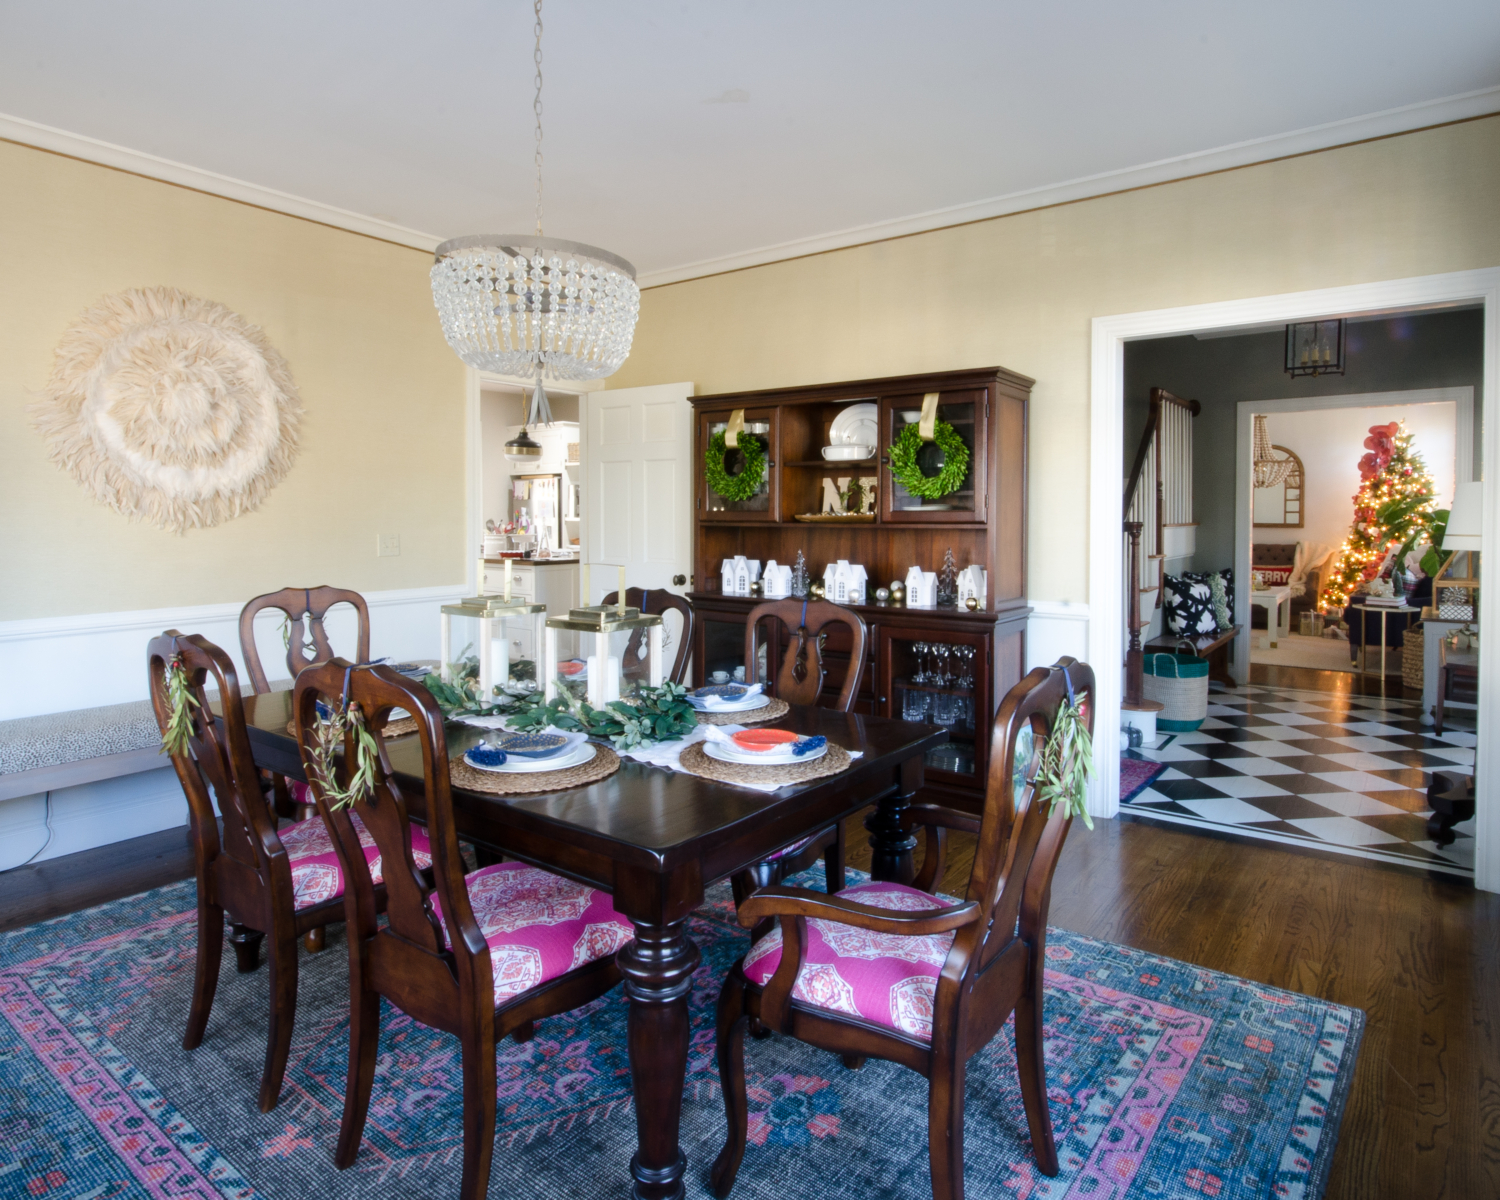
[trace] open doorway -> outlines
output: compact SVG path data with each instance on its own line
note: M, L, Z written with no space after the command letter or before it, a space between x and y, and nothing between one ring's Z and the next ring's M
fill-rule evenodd
M1483 271L1096 319L1094 326L1093 494L1090 564L1090 657L1097 663L1124 660L1125 563L1119 493L1101 484L1121 470L1126 446L1127 347L1135 341L1190 340L1198 344L1270 334L1273 369L1279 369L1286 323L1332 317L1448 316L1473 321L1478 330L1476 410L1495 389L1500 271ZM1210 778L1234 781L1215 789L1223 817L1246 816L1239 803L1259 808L1262 797L1285 810L1268 821L1255 818L1263 833L1312 832L1311 822L1324 822L1326 830L1350 820L1377 832L1367 837L1371 847L1389 845L1374 822L1358 811L1371 797L1325 779L1312 780L1306 763L1289 750L1263 756L1251 771L1234 771L1233 760L1247 758L1246 741L1281 741L1288 747L1299 739L1260 730L1304 726L1322 736L1320 749L1349 759L1337 765L1375 777L1369 791L1418 792L1422 774L1442 765L1464 767L1474 746L1402 746L1397 739L1415 741L1431 736L1418 725L1417 702L1357 684L1316 699L1267 696L1264 685L1244 686L1250 677L1249 579L1243 579L1233 598L1233 623L1238 627L1233 668L1241 691L1218 717L1229 730L1210 754L1188 751L1174 781L1190 791ZM1241 401L1277 397L1276 391L1259 388L1230 399L1217 430L1200 418L1196 420L1194 478L1222 491L1227 502L1215 514L1201 498L1196 516L1196 557L1213 541L1210 520L1227 534L1223 566L1233 570L1239 543L1245 546L1243 574L1248 574L1252 496L1249 463L1236 462ZM1497 764L1487 747L1479 746L1473 758L1480 799L1472 844L1477 883L1500 890L1500 848L1495 837L1494 816L1484 802L1484 781ZM1101 670L1099 751L1106 762L1119 753L1118 711L1125 681ZM1324 393L1388 391L1455 383L1449 378L1398 378L1388 371L1375 383L1335 379L1320 385ZM1399 757L1428 756L1408 763L1369 763L1384 748L1334 744L1342 738L1383 740L1397 747L1386 752ZM1483 672L1489 652L1480 649L1479 723L1490 703L1495 671ZM1118 776L1101 787L1095 810L1107 816L1118 802ZM1487 543L1495 536L1494 488L1480 502L1486 517L1481 538ZM1472 452L1483 462L1482 444L1497 437L1476 415ZM1230 470L1205 466L1199 455L1211 446L1225 453ZM1327 813L1305 808L1326 784L1335 803ZM1288 774L1297 776L1303 791L1289 792L1270 780ZM1412 806L1397 814L1372 813L1393 823L1421 815ZM1195 383L1178 381L1175 394L1203 399ZM1244 492L1243 532L1238 528L1240 491ZM1366 848L1364 857L1385 857L1385 850ZM1480 592L1480 615L1492 605ZM1274 716L1255 709L1275 703ZM1468 307L1472 314L1435 311ZM1362 729L1334 728L1352 722ZM1395 711L1404 702L1412 712Z

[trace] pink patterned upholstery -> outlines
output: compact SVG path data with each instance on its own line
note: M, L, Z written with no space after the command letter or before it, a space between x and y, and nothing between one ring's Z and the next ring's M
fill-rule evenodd
M777 861L785 857L799 853L813 840L814 834L804 838L769 855L765 861Z
M529 865L511 862L486 866L464 877L474 916L490 949L496 1007L522 992L612 954L634 939L633 925L613 908L610 894ZM433 910L442 918L441 902L435 892L432 897ZM444 941L451 946L451 935L444 921Z
M793 988L793 1000L882 1025L925 1041L931 1040L933 1001L937 979L954 939L953 932L914 937L870 932L828 919L809 918L805 961ZM837 894L840 898L891 910L916 911L946 907L945 902L915 888L892 882L870 882L853 886ZM779 925L750 949L743 966L750 983L765 987L781 962L782 931Z
M279 830L279 836L288 854L294 891L294 907L300 910L342 895L345 884L332 839L321 817L315 816ZM359 834L373 882L378 884L384 881L380 851L356 814L350 817ZM426 870L431 864L431 852L426 830L414 823L411 827L413 856L417 866Z

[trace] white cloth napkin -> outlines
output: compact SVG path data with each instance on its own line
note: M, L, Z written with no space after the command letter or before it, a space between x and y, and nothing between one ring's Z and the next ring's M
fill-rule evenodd
M666 742L653 743L618 752L624 757L670 770L682 772L680 758L682 751L694 743L709 740L720 742L731 742L730 735L744 729L743 725L730 724L726 725L700 725L692 732L681 738ZM791 784L737 782L730 785L769 794ZM850 750L851 759L861 757L862 751Z

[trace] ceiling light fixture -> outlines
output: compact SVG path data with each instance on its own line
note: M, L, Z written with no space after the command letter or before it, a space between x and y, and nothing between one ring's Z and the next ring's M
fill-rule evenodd
M1291 377L1345 374L1345 339L1346 323L1344 319L1290 324L1286 325L1285 358L1284 369Z
M1283 483L1296 465L1296 459L1276 454L1268 432L1266 415L1256 414L1253 421L1253 465L1254 487L1259 488L1275 487Z
M550 424L553 418L543 385L544 377L572 382L602 378L615 372L628 356L639 311L640 294L633 265L610 252L584 244L542 236L542 35L541 0L534 0L536 234L472 235L450 239L437 247L431 274L432 292L447 342L465 363L479 370L536 378L521 435L505 446L508 458L537 458L541 449L527 434L526 424Z

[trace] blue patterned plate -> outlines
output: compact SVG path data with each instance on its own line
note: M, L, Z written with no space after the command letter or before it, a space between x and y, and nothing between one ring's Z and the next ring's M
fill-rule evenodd
M535 759L550 757L557 754L570 745L572 740L563 735L540 732L498 730L486 738L486 745L497 748L512 756Z
M711 697L717 697L727 700L736 700L748 691L747 685L730 683L703 686L696 689L690 694L694 697L704 699Z

